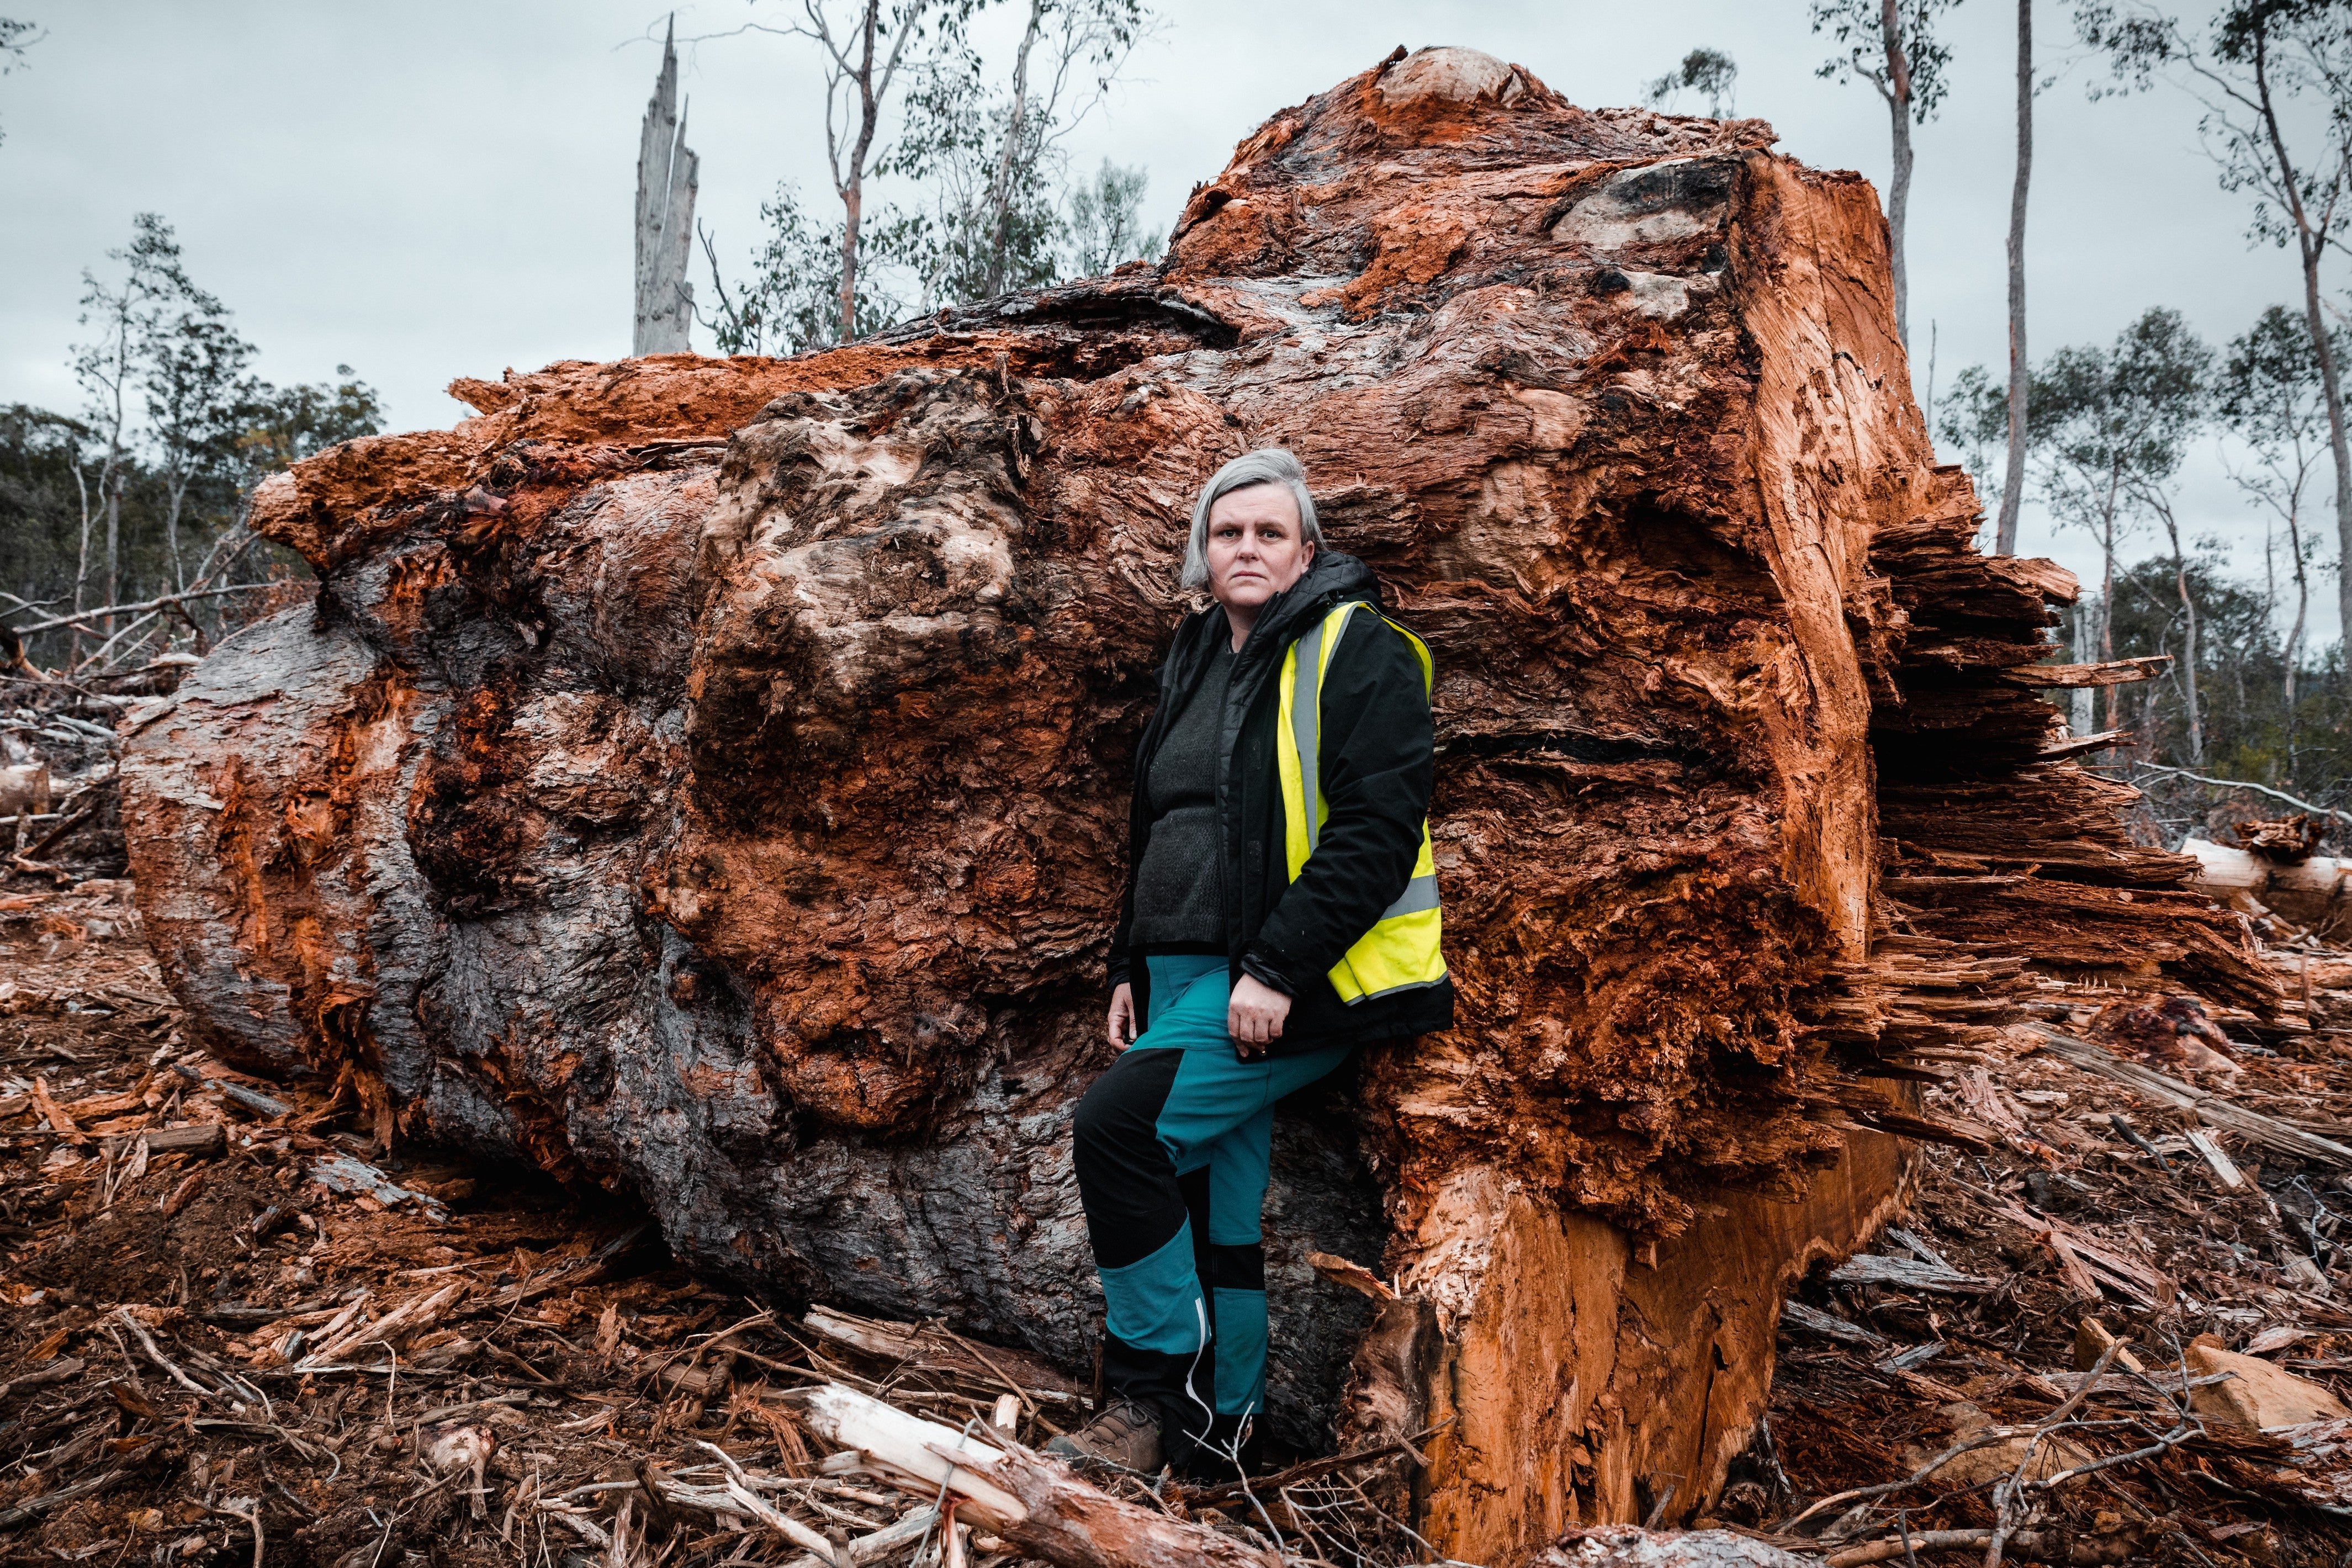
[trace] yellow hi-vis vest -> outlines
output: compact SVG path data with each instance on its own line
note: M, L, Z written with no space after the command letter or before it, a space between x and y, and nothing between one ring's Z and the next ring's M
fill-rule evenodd
M1351 600L1338 606L1287 650L1279 677L1276 762L1282 801L1288 879L1296 881L1313 852L1329 810L1319 787L1319 715L1321 684L1352 613L1367 605ZM1436 984L1447 974L1440 949L1441 916L1430 833L1424 817L1412 877L1403 893L1328 972L1328 980L1347 1005L1391 993ZM1392 621L1388 621L1411 645L1422 667L1426 692L1433 682L1433 661L1423 641Z

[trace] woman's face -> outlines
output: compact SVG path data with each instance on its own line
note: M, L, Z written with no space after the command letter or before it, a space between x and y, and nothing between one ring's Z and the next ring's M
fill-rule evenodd
M1303 538L1297 505L1287 485L1265 483L1233 491L1219 498L1212 506L1207 527L1206 557L1213 596L1221 605L1247 611L1255 610L1295 584L1311 563L1315 546Z

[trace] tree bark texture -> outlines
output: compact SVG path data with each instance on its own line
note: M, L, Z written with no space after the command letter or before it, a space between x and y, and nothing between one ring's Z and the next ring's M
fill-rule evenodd
M677 96L677 63L672 37L666 36L662 67L643 123L635 216L635 303L632 354L687 353L693 313L691 287L687 275L691 258L694 204L698 188L698 157L684 144L685 124Z
M2052 759L2047 632L2074 580L2050 563L1980 557L1966 477L1934 463L1895 336L1885 226L1868 184L1772 155L1769 126L1575 109L1517 68L1462 49L1396 58L1266 122L1189 202L1163 264L943 315L799 360L645 358L455 385L482 415L453 430L356 440L269 481L254 521L318 567L318 605L245 629L126 730L125 814L146 927L206 1047L256 1068L338 1075L394 1137L437 1137L643 1197L681 1257L746 1284L900 1318L930 1314L1082 1369L1099 1310L1067 1152L1074 1100L1106 1063L1103 960L1120 886L1130 758L1170 628L1192 496L1225 458L1277 441L1304 458L1331 544L1366 558L1437 659L1435 842L1461 1023L1447 1036L1384 1046L1279 1121L1267 1236L1276 1312L1271 1423L1288 1440L1448 1425L1408 1499L1444 1552L1490 1562L1582 1522L1622 1521L1677 1475L1670 1521L1704 1508L1762 1407L1780 1289L1816 1255L1850 1249L1895 1204L1908 1137L1974 1138L1886 1087L1918 1055L1962 1055L2010 1019L2027 961L2092 975L2135 970L2270 1006L2238 921L2179 889L2193 862L2130 846L2114 787ZM1316 1277L1310 1251L1352 1258L1402 1288L1391 1311Z

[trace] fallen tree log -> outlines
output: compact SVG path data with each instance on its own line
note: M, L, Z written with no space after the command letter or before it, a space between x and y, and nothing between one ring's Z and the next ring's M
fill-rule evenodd
M2352 910L2352 895L2346 885L2352 880L2352 858L2310 855L2289 860L2194 837L2184 841L2181 851L2198 862L2192 881L2199 890L2224 902L2239 904L2245 899L2323 935L2334 935Z
M779 1296L925 1319L1085 1368L1098 1308L1066 1152L1070 1108L1101 1065L1102 960L1117 896L1129 758L1170 626L1191 495L1224 458L1274 441L1303 455L1331 545L1362 555L1437 657L1435 847L1462 1021L1448 1036L1383 1047L1278 1126L1267 1246L1276 1310L1269 1420L1292 1443L1391 1443L1437 1428L1404 1499L1441 1552L1471 1562L1520 1553L1577 1522L1685 1519L1706 1507L1762 1407L1785 1285L1819 1257L1844 1255L1899 1202L1907 1136L1979 1139L1904 1098L1922 1053L1964 1056L2012 1019L2025 963L2162 977L2260 1010L2278 1001L2236 918L2182 890L2191 862L2129 844L2114 787L2044 755L2057 716L2013 671L2054 662L2046 631L2074 583L2051 563L1981 557L1966 477L1934 462L1891 320L1884 224L1868 184L1772 155L1769 126L1573 108L1516 66L1444 48L1391 60L1267 121L1188 203L1162 263L952 311L796 361L655 356L455 385L481 416L453 429L349 442L265 486L254 521L318 569L318 603L253 626L124 723L123 804L144 925L204 1046L256 1071L305 1066L347 1084L385 1139L429 1135L643 1196L680 1257ZM1396 1282L1380 1308L1313 1273L1319 1251Z

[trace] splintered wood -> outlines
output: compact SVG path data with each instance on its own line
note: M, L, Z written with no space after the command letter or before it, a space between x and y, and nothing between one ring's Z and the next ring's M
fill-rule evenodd
M2176 992L2125 993L2041 974L2009 1060L1927 1089L1997 1119L2005 1136L1990 1154L1929 1153L1913 1213L1875 1251L1811 1278L1789 1304L1769 1425L1771 1471L1751 1489L1729 1487L1717 1505L1735 1520L1853 1566L1948 1553L2077 1563L2182 1559L2311 1560L2344 1551L2344 1526L2326 1511L2352 1494L2352 1426L2343 1398L2352 1344L2336 1228L2352 1198L2337 1143L2304 1121L2332 1131L2352 1074L2352 1019L2321 989L2314 1007L2263 1020ZM2264 952L2273 972L2352 975L2341 952L2305 945ZM1990 1282L1983 1293L1956 1294L1944 1269Z

